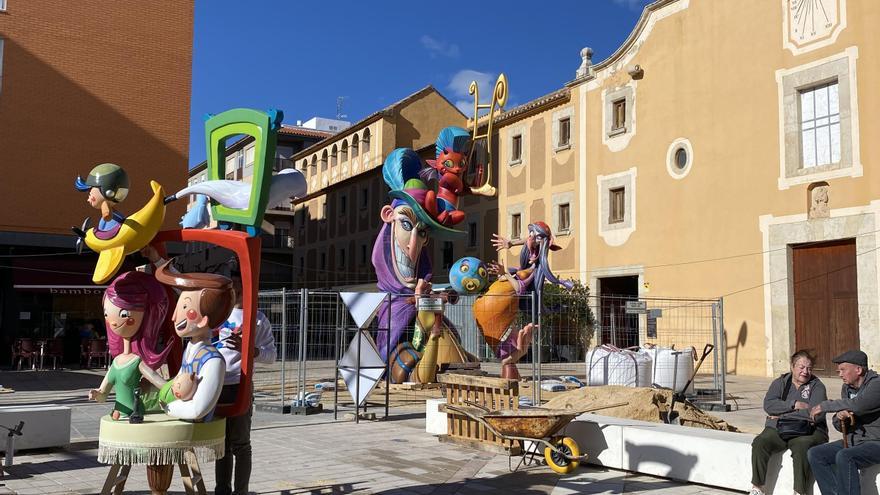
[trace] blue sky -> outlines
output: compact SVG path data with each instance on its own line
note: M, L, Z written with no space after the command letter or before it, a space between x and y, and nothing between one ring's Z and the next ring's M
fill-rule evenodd
M343 112L352 123L430 84L454 102L472 102L466 91L472 78L480 82L481 95L488 95L499 71L507 74L510 86L508 109L555 90L574 78L583 46L594 48L594 63L602 60L618 48L634 27L647 0L583 0L431 2L392 0L375 2L264 0L196 0L194 36L190 144L190 166L205 160L203 115L238 107L283 109L286 124L316 116L335 118L337 97L344 96Z

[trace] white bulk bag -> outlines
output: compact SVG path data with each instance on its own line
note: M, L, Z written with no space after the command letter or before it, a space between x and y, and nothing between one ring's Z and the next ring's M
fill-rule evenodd
M685 391L684 388L694 371L694 364L695 350L691 348L680 350L662 347L656 347L642 350L652 357L653 367L652 365L653 384L657 386L671 389L675 391L690 394L694 394L694 386L692 382Z
M612 346L606 345L589 350L587 354L586 361L588 386L615 385L639 387L650 387L652 383L652 361L650 355L642 351L626 349L622 350Z

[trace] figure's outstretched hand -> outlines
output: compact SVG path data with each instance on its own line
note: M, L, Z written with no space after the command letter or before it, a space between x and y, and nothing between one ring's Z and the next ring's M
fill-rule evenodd
M498 276L506 272L505 268L498 262L493 260L487 263L487 270L490 275Z
M88 393L88 399L93 401L100 402L104 402L106 397L107 396L97 389L91 389Z
M509 249L512 245L509 239L496 233L493 233L491 242L498 252L504 249Z
M816 420L817 417L825 413L822 411L821 404L817 405L810 409L810 415L811 419Z

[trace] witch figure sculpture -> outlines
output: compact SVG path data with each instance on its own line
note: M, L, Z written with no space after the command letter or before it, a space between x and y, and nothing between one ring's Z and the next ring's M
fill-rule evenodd
M429 192L433 192L419 176L424 164L412 149L396 149L389 154L383 167L383 177L390 190L391 204L383 206L380 214L383 224L373 248L372 259L377 275L379 289L392 295L379 308L376 320L379 328L376 341L380 356L387 361L392 350L396 356L400 351L397 347L408 343L418 353L428 350L427 354L431 359L421 365L422 373L412 370L419 382L433 381L435 370L439 364L473 362L478 361L460 346L454 326L434 310L417 311L417 298L430 297L431 289L432 265L426 246L430 234L448 235L462 233L442 225L426 208ZM398 374L398 379L406 380ZM388 343L390 331L390 347Z

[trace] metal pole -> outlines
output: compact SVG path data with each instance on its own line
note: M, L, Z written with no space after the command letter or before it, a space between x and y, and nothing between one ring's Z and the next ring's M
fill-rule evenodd
M610 306L609 316L610 318L610 324L611 346L617 346L616 332L615 317L615 306L612 299Z
M299 359L297 370L298 370L297 385L297 400L301 400L300 407L305 407L304 398L305 394L304 385L300 386L300 379L303 374L303 360L304 356L303 347L304 343L305 329L308 325L308 296L309 292L307 288L303 288L300 292L300 323L298 335L299 341L298 359Z
M361 333L361 329L358 329L356 333L357 343L356 377L355 386L355 404L356 408L355 421L357 425L359 423L360 407L360 397L359 392L360 386L361 346L362 339Z
M722 406L726 411L726 384L727 362L727 352L726 337L724 329L724 311L723 298L719 298L719 319L720 327L721 361L721 393L722 397L721 400Z
M388 330L386 333L386 353L385 360L386 364L385 381L385 418L387 418L389 414L390 392L390 380L391 364L388 358L391 353L390 345L391 339L390 340L392 316L391 307L391 293L387 294L388 300Z
M718 341L718 326L719 328L717 317L717 303L713 302L711 306L712 316L712 331L713 345L715 350L713 353L713 389L718 390L719 388L719 377L718 356L719 352Z
M344 327L340 324L336 329L334 337L334 361L335 365L334 382L334 420L336 420L338 416L338 389L339 373L340 345L340 341L344 339Z
M533 332L532 337L532 404L536 406L539 405L539 399L538 390L539 386L537 369L540 361L539 348L539 344L537 341L538 332ZM539 303L538 295L536 291L532 291L531 298L531 322L537 322L537 307Z
M13 463L14 455L14 446L15 438L12 432L10 431L7 437L6 446L5 456L5 460L4 464L6 468L12 467Z
M538 376L537 397L538 401L534 404L539 407L542 403L542 391L541 387L542 381L542 368L543 364L542 347L542 336L543 330L541 326L542 314L542 298L538 296L537 315L537 322L538 326L536 334L537 334L538 356L538 366L537 370Z
M285 387L286 383L285 374L286 350L287 319L286 290L283 286L281 290L282 311L281 334L281 382L280 399L282 411L284 410L285 400Z

